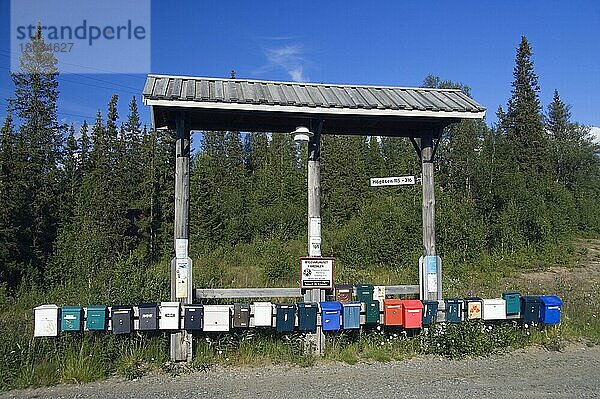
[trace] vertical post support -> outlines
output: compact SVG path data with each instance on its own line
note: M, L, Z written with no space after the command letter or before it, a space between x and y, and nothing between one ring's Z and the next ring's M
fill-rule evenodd
M321 227L320 204L320 145L321 125L309 140L308 147L308 168L307 172L308 182L308 255L312 257L321 257ZM323 353L325 345L325 338L321 326L318 326L315 334L307 334L305 347L307 352L321 355ZM305 292L304 299L307 302L319 302L325 300L325 290L319 289L310 289Z
M433 141L433 133L440 134L440 131L427 130L422 133L421 144L422 180L422 209L423 231L423 251L424 259L420 262L421 292L422 299L435 300L442 299L441 276L441 262L438 262L436 257L435 238L436 233L435 224L435 206L434 175L433 158L434 154Z
M190 143L190 130L183 112L179 112L176 119L176 144L175 196L174 242L177 257L171 261L171 301L180 301L182 305L192 303L192 264L187 256L189 232L189 198L190 194L189 187ZM192 361L192 335L183 329L170 335L170 360L175 361ZM177 269L183 264L182 270ZM181 248L182 243L185 248Z

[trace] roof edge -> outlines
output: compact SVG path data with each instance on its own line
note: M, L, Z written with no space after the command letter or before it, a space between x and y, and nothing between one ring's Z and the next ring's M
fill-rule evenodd
M357 88L369 88L390 89L419 90L441 92L463 92L459 89L443 88L410 87L406 86L372 85L347 84L331 83L296 82L292 81L264 80L252 79L246 79L234 78L236 79L199 76L171 75L155 74L148 74L146 78L168 78L194 80L211 80L227 82L232 81L241 82L264 83L290 84L297 85L324 86L346 87Z

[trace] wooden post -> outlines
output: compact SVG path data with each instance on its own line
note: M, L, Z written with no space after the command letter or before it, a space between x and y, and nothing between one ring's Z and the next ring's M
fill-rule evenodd
M181 111L176 118L176 160L175 183L175 210L174 233L176 256L171 263L171 300L187 304L192 303L192 266L187 255L189 232L189 174L190 152L190 131L185 119L184 115ZM192 361L192 335L186 331L182 330L171 334L170 339L170 357L172 361ZM189 261L186 268L187 272L184 276L178 275L178 264L182 261L185 266L185 260ZM180 284L185 284L186 286L178 288L178 279ZM185 290L182 296L181 289ZM180 252L184 252L184 257ZM185 248L181 249L182 244Z
M422 202L423 238L423 253L424 257L420 263L420 272L422 292L423 299L433 300L437 300L441 299L441 263L436 261L426 257L436 257L435 238L436 233L435 224L435 202L433 156L434 158L433 137L434 130L423 131L421 142L422 182ZM442 133L435 130L435 133Z
M309 140L308 147L308 227L308 255L312 257L321 257L321 228L320 205L320 127ZM320 325L315 333L306 335L306 351L317 354L322 354L325 346L325 338ZM325 290L319 289L309 289L304 295L304 302L319 302L325 300Z

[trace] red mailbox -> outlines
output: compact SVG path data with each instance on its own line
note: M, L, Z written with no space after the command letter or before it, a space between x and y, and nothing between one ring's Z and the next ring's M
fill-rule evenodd
M398 299L384 299L384 325L395 325L399 326L403 325L402 300Z
M422 323L423 305L420 300L401 300L403 318L403 322L404 328L408 329L417 328L422 328Z

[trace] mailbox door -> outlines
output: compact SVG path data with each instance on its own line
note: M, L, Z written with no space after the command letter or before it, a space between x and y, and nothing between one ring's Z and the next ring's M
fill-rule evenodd
M520 293L514 292L503 292L502 297L506 302L506 315L516 315L520 313L521 309L521 303L520 299L521 297Z
M254 327L272 327L273 319L273 305L269 302L254 302Z
M112 328L113 334L127 334L131 332L132 328L132 310L129 308L120 309L118 308L112 308Z
M429 325L435 323L435 322L437 318L438 302L436 301L429 301L425 300L427 301L423 301L424 308L423 309L423 317L422 324L425 325Z
M180 302L162 302L159 311L160 312L159 327L162 330L175 330L179 329L180 313Z
M107 311L106 307L86 307L86 315L85 329L92 331L102 331L106 330L107 324Z
M562 301L559 297L555 296L540 296L541 306L541 321L546 324L559 324L560 320Z
M483 299L483 309L482 316L484 320L499 320L506 319L506 301L502 299Z
M448 322L456 323L460 323L462 320L462 300L453 299L446 302L446 318Z
M82 313L82 308L78 307L63 307L61 314L62 314L61 329L63 331L81 331Z
M278 332L289 332L294 331L295 323L295 309L293 305L277 305L276 322L276 327Z
M202 328L203 312L203 308L200 306L185 306L184 309L184 328L187 330L201 330Z
M158 327L158 311L156 305L152 306L148 305L149 306L143 306L141 305L138 307L139 311L139 330L156 330Z
M228 306L218 305L206 305L204 308L204 331L230 331L230 309Z
M422 328L422 309L408 308L410 309L405 309L404 318L404 327L408 329L413 328Z
M360 328L360 302L352 302L350 303L345 303L343 306L343 321L342 325L344 329L356 329Z
M476 300L470 300L466 302L467 308L467 313L466 315L468 320L481 319L481 302Z
M57 336L59 331L59 318L60 310L58 306L54 305L43 305L35 308L34 311L35 322L34 329L34 337Z
M403 319L402 304L399 300L389 299L390 300L385 300L384 305L384 321L385 325L403 325Z
M299 331L305 331L312 332L316 331L317 309L317 303L299 303L298 306L298 321Z
M521 315L524 322L541 322L541 304L539 298L529 296L521 297Z
M371 300L371 301L365 303L366 314L366 318L365 319L366 324L378 324L380 319L379 303L380 302Z
M234 305L233 328L245 328L249 327L250 323L250 304L236 304Z

